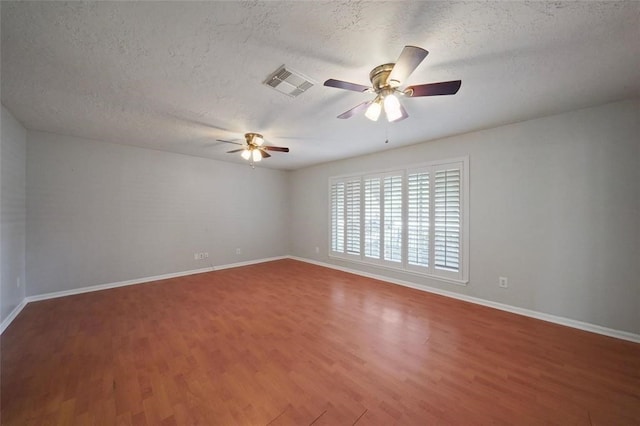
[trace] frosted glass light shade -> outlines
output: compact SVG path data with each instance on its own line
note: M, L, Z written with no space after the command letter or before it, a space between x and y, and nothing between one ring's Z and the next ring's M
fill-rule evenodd
M252 152L252 158L254 162L258 162L261 161L262 157L259 149L254 149Z
M373 121L377 121L380 115L382 107L381 106L380 102L377 100L370 104L365 113L365 116L369 119Z
M397 120L402 117L402 113L400 103L397 97L392 94L390 94L384 97L384 106L385 112L387 116L388 121L391 122Z
M246 149L243 151L242 151L241 155L243 159L248 160L251 156L251 151L250 151Z

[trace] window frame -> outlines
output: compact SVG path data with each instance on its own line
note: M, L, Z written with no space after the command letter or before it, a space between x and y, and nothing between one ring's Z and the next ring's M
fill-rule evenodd
M469 156L432 161L406 166L329 177L328 204L328 258L363 264L460 285L466 285L469 280L469 216L470 212L469 203ZM460 230L459 267L457 271L436 270L434 245L435 239L434 221L435 217L434 199L435 195L435 175L436 171L453 167L460 168ZM346 239L345 243L345 253L333 252L332 247L332 202L331 193L333 184L339 182L345 182L359 180L360 184L360 253L356 255L346 253ZM425 171L429 172L429 263L428 267L409 264L408 255L408 218L409 214L408 175ZM401 207L402 227L401 262L384 260L384 177L393 176L401 175L402 199ZM379 258L365 257L365 179L379 178L380 191L379 218L380 224L380 237Z

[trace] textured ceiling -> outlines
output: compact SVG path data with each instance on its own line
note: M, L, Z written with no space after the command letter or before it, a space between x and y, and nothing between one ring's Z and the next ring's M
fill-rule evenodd
M386 149L640 95L640 2L349 2L69 2L1 2L2 21L2 102L27 128L218 159L242 162L238 155L225 154L231 145L216 143L216 138L235 139L247 131L262 132L270 143L291 147L290 154L276 153L263 166L290 169ZM405 84L416 84L461 79L462 87L456 96L401 99L411 117L399 123L371 122L361 115L344 121L335 116L372 96L323 87L324 79L335 78L368 85L368 72L377 65L395 61L405 44L426 48L430 53ZM290 98L261 83L282 63L308 76L317 84L297 98Z

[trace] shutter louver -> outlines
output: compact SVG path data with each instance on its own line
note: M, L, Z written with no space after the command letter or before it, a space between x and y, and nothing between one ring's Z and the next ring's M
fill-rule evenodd
M383 187L384 195L384 260L395 262L402 262L402 175L396 176L388 176L384 178L384 183Z
M345 230L344 213L345 186L343 182L333 183L331 187L331 251L339 253L344 253L344 232Z
M428 268L429 266L429 231L430 219L429 215L430 191L429 172L422 172L407 175L407 260L408 264Z
M346 183L345 210L346 208L346 253L350 254L359 255L360 253L360 180L355 181L350 181Z
M460 190L461 174L460 169L447 169L435 171L434 217L435 215L434 228L434 265L436 269L458 272L460 259L460 235L461 215Z
M380 178L373 178L364 180L364 255L371 258L380 259L380 206L381 202L380 197L380 193L381 187Z

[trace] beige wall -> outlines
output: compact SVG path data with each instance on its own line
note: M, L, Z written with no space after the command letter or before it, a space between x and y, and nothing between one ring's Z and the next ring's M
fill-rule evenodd
M514 124L308 168L292 172L290 186L292 212L291 253L294 255L492 301L634 333L640 332L640 102L636 99ZM328 258L328 180L330 176L378 170L467 155L470 159L470 283L465 287L383 269ZM505 290L498 287L498 276L508 276L509 288ZM315 246L320 247L320 254L315 253Z
M73 289L288 254L287 213L289 209L287 189L287 172L260 168L253 169L247 164L237 164L40 132L27 131L27 296ZM209 252L209 259L195 261L193 252ZM241 255L236 254L237 247L243 251Z
M25 296L25 187L26 153L26 130L3 105L1 115L0 169L1 173L0 208L0 234L1 238L0 255L1 260L0 289L0 323L6 319L17 306L21 303Z

